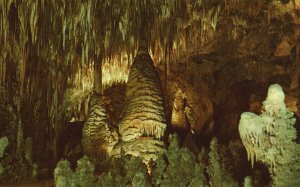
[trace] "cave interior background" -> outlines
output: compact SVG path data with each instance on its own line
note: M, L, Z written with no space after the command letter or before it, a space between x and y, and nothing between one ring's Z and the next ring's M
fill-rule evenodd
M180 139L178 143L180 147L187 147L196 155L203 155L203 164L210 165L212 157L223 164L218 171L228 173L240 186L248 175L256 179L258 184L269 185L272 180L266 165L261 162L255 162L253 169L247 158L247 152L242 143L238 129L241 114L247 111L260 114L270 85L276 83L280 84L285 94L286 107L293 112L296 119L295 128L299 131L299 113L300 37L300 1L220 0L174 0L170 1L152 0L127 0L121 1L99 0L61 0L47 1L5 0L0 3L0 137L6 137L9 142L0 161L0 184L39 179L53 179L53 172L59 160L68 159L71 163L71 168L76 168L76 162L84 155L81 143L83 126L88 117L88 103L94 90L103 94L103 105L107 114L107 121L113 128L117 128L121 118L126 96L126 86L130 69L141 41L141 36L147 39L148 48L160 81L167 126L166 135L161 139L169 146L173 145L167 135L176 132ZM172 122L172 113L175 105L183 101L184 107L181 111L185 121L175 128ZM210 174L208 167L201 172L208 181L217 181ZM212 150L220 155L213 155Z

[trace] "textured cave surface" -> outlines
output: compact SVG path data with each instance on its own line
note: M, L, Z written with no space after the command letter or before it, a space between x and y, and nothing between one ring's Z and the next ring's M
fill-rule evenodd
M300 0L169 0L126 0L122 1L100 0L31 0L0 0L0 186L110 186L289 186L299 183L300 174L299 169L300 117L299 106L300 90Z

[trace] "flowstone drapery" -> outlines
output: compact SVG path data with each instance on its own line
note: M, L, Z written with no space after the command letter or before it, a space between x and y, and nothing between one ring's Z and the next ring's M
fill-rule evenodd
M280 85L274 84L268 88L268 95L266 99L263 103L263 110L261 115L258 115L248 112L243 113L240 120L239 129L240 136L248 154L248 159L250 159L253 165L255 160L260 161L267 165L272 178L272 185L277 186L300 186L300 145L295 142L296 138L296 129L294 128L295 120L292 113L287 109L284 101L285 95Z

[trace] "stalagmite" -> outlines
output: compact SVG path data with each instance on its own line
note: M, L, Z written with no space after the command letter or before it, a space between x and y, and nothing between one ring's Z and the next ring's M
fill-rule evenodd
M293 117L293 113L288 110L284 102L285 95L280 85L274 84L269 87L267 97L263 104L263 110L261 116L248 112L246 112L241 115L239 126L239 133L248 155L248 159L250 158L252 166L253 168L254 160L265 163L268 168L272 178L272 185L277 186L300 186L299 175L299 145L295 143L296 135L296 129L292 126L296 123ZM286 172L291 171L293 172Z
M98 160L104 159L108 156L118 141L118 136L116 131L110 127L107 120L106 113L103 103L103 98L99 95L93 94L90 99L88 118L83 128L83 132L82 143L84 150L85 154L95 159L100 159Z
M70 162L66 160L61 160L63 161L59 161L54 171L54 183L55 187L65 187L72 186L73 184L73 177L74 175L72 169L69 167L71 167Z
M127 85L126 96L126 106L123 112L123 116L122 120L119 125L119 131L121 135L122 140L127 141L140 137L144 135L154 137L158 139L162 137L166 128L166 120L164 112L162 95L158 75L156 71L150 56L149 56L146 46L142 46L139 50L137 55L131 67ZM155 129L157 129L155 134Z
M277 84L274 84L269 87L269 88L267 97L265 102L263 103L265 108L266 112L271 115L276 114L282 113L286 112L286 108L284 100L285 100L285 95L281 87Z

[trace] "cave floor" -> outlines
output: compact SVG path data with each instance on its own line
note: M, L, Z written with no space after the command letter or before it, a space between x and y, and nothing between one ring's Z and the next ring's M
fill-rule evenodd
M52 180L40 180L42 181L37 181L22 183L18 183L6 185L0 185L0 187L53 187L54 185L54 181Z

